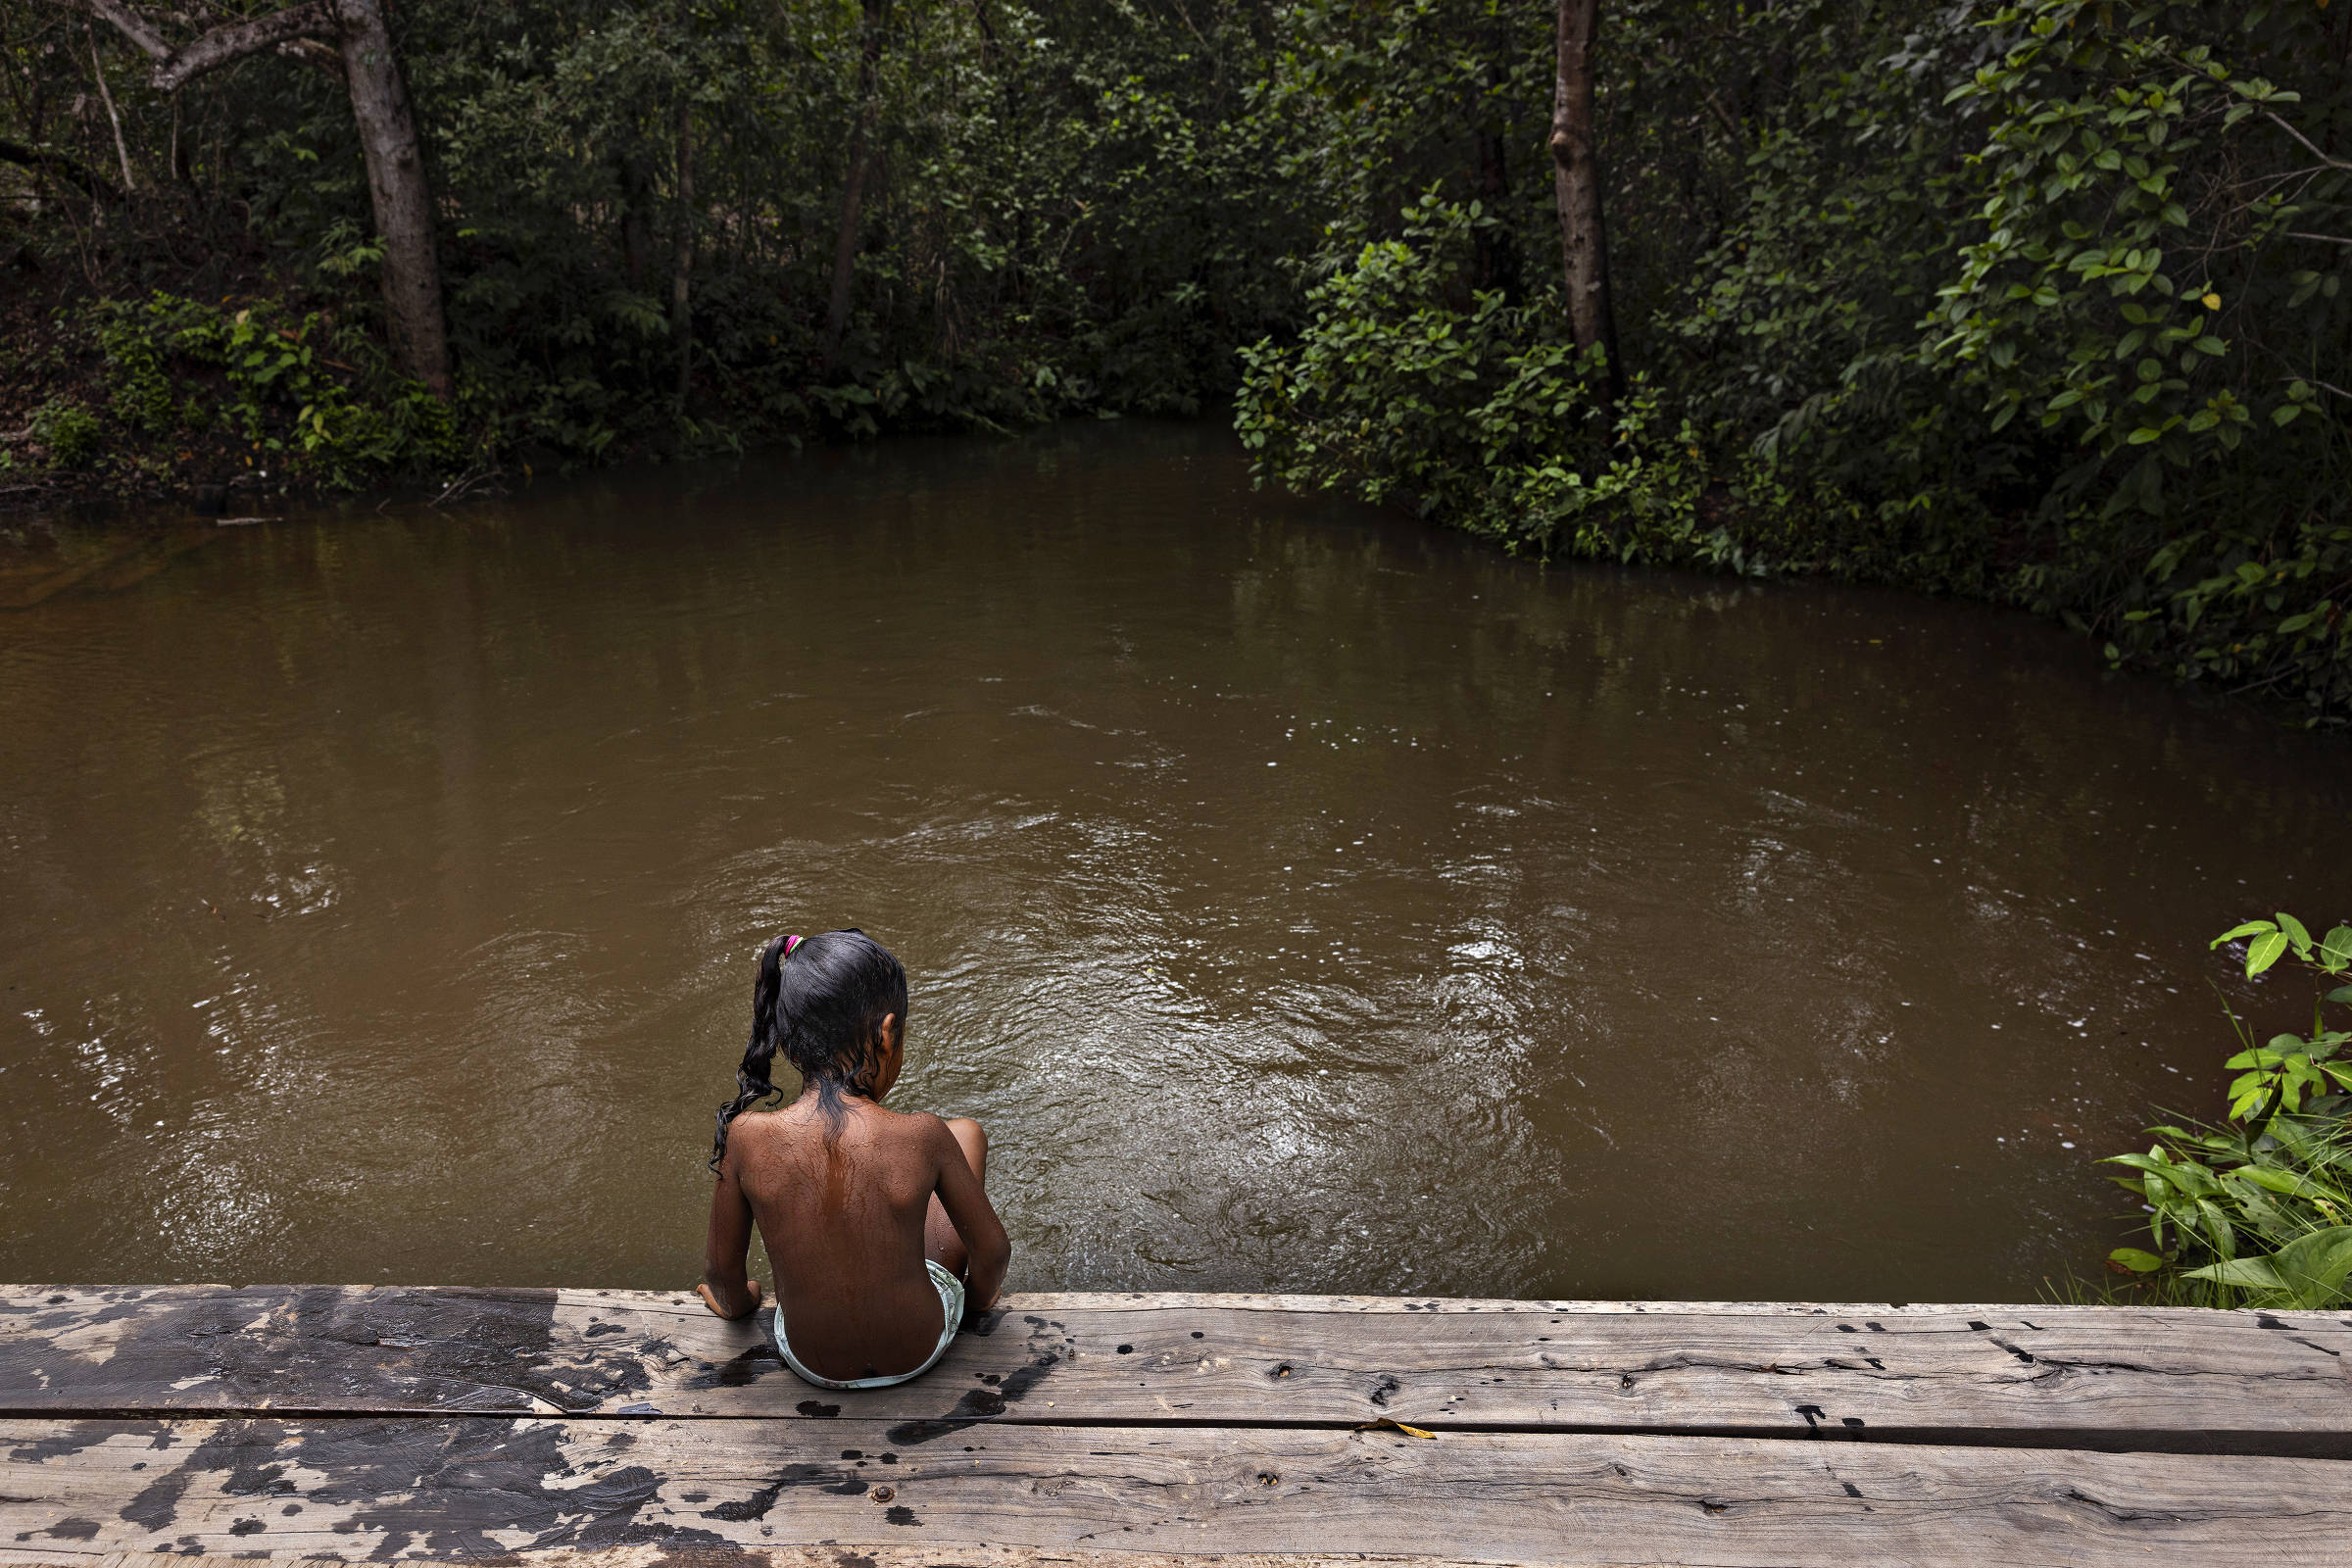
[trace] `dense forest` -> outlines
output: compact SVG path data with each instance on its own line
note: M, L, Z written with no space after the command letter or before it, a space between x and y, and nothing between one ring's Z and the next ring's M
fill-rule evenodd
M175 495L236 482L348 487L409 479L448 494L567 466L915 429L1005 430L1061 416L1229 413L1264 480L1396 504L1535 555L1877 579L2025 606L2086 632L2108 660L2260 696L2307 724L2352 716L2352 5L1718 0L785 0L200 2L0 0L0 487L20 503L75 489Z

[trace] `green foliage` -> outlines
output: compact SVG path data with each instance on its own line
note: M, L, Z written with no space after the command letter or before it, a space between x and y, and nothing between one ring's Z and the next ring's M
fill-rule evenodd
M1292 349L1262 343L1246 350L1235 421L1259 474L1298 489L1338 489L1373 503L1397 502L1515 546L1624 560L1680 561L1737 549L1720 531L1701 533L1696 503L1700 473L1688 430L1660 439L1658 398L1642 380L1614 408L1599 395L1601 372L1567 341L1557 296L1547 291L1526 306L1469 284L1477 231L1494 220L1478 204L1449 203L1433 191L1402 214L1403 238L1365 244L1353 262L1307 290L1308 323Z
M1374 17L1338 4L1299 7L1300 56L1272 74L1289 112L1320 121L1326 236L1298 332L1248 356L1241 421L1263 478L1409 498L1429 515L1550 551L1888 580L2022 604L2098 637L2108 660L2292 700L2310 724L2352 720L2352 455L2344 417L2352 318L2338 297L2352 220L2352 101L2340 67L2348 37L2315 1L2241 9L2053 0L1977 7L1825 0L1770 8L1628 4L1609 13L1602 95L1621 338L1641 389L1599 440L1581 367L1559 359L1557 295L1520 281L1491 306L1480 273L1532 278L1551 243L1541 202L1486 203L1479 218L1529 265L1498 269L1433 250L1433 201L1470 210L1469 147L1482 116L1540 146L1542 103L1519 74L1541 22L1527 7L1425 1ZM1490 400L1521 369L1556 409L1585 399L1586 413L1509 440ZM1548 466L1576 480L1568 512L1523 483ZM1422 171L1428 196L1396 202L1397 171Z
M790 0L633 9L552 0L493 8L419 0L398 9L398 43L426 147L468 459L558 465L907 429L1001 429L1072 414L1193 413L1229 394L1261 477L1356 494L1539 553L1864 578L2021 605L2087 633L2110 662L2270 697L2312 725L2352 717L2352 8L2302 0L2230 7L2137 0L1611 0L1600 34L1598 103L1624 395L1612 402L1565 340L1549 136L1556 7L1539 0ZM379 252L349 106L327 75L263 57L157 96L139 55L45 0L0 0L2 133L39 156L0 167L0 220L25 228L27 260L113 297L238 298L260 323L245 342L114 328L108 395L118 430L160 444L222 424L341 483L454 456L454 436L377 373ZM105 73L122 122L52 113L43 72ZM102 174L129 159L141 197L111 208L56 169ZM849 318L828 323L836 247L849 241Z
M1297 291L1283 264L1307 234L1276 169L1297 141L1283 122L1250 113L1275 25L1256 0L902 0L876 8L878 56L866 101L860 0L710 1L643 10L547 0L491 8L422 0L397 9L394 23L435 196L451 340L463 371L466 432L494 460L560 464L729 448L751 441L927 428L1002 429L1074 413L1195 413L1232 389L1235 346L1285 322ZM113 135L43 109L42 72L105 70L142 192L90 234L88 205L61 202L22 167L0 163L0 220L30 211L47 278L94 277L98 292L276 303L272 330L319 314L338 339L329 356L373 375L345 331L380 340L379 248L349 106L326 75L264 55L161 97L145 86L145 62L100 24L94 56L77 17L40 0L0 0L0 32L23 46L0 59L24 90L0 97L0 135L32 143L69 128L75 166L114 169ZM111 376L121 428L166 442L179 432L185 399L158 395L158 366L123 363ZM849 321L830 342L827 306L854 144L866 146ZM332 397L315 404L347 475L416 444L399 430L344 430ZM390 394L343 400L389 410Z
M449 104L440 176L464 218L451 253L453 324L463 357L506 417L492 434L505 447L581 457L822 432L859 437L893 429L1003 429L1076 412L1192 412L1230 386L1235 334L1263 322L1286 206L1274 200L1237 92L1255 73L1262 16L1255 6L900 4L881 11L875 103L860 102L858 4L801 0L774 8L707 3L680 14L542 5L504 17L441 10L413 59L419 99ZM828 353L824 318L855 129L870 112L874 127L847 329ZM674 336L675 249L681 224L691 235L689 344ZM679 103L692 125L695 204L678 202ZM687 410L673 396L682 352L693 370Z
M1464 275L1468 236L1486 217L1477 207L1445 202L1434 191L1404 214L1404 238L1364 244L1355 259L1307 291L1308 321L1295 350L1260 343L1244 352L1246 374L1236 424L1265 476L1298 488L1348 487L1368 502L1404 500L1467 527L1509 534L1510 515L1496 509L1513 471L1580 447L1604 451L1610 441L1552 304L1515 308L1498 292L1471 292Z
M2147 1207L2152 1249L2118 1248L2109 1260L2117 1270L2154 1278L2170 1298L2203 1303L2318 1309L2352 1302L2352 1060L2342 1055L2352 1031L2327 1027L2326 1006L2352 1004L2352 985L2336 984L2316 1004L2308 1035L2281 1033L2260 1044L2233 1012L2230 1018L2243 1048L2227 1063L2235 1073L2223 1125L2161 1126L2149 1151L2108 1159L2135 1173L2115 1179ZM2213 946L2243 941L2247 976L2261 975L2287 956L2328 982L2352 977L2352 925L2339 924L2318 939L2297 918L2283 914L2247 922L2217 938Z
M2069 598L2102 598L2110 659L2169 665L2178 675L2297 693L2314 718L2342 718L2352 699L2352 634L2339 608L2352 581L2352 522L2342 499L2352 476L2339 399L2349 318L2337 300L2345 220L2352 215L2352 165L2319 152L2352 122L2341 74L2318 64L2342 48L2316 5L2277 5L2219 15L2207 8L2045 1L1997 9L1984 25L2010 40L2003 54L1951 93L1990 112L1990 140L1972 162L1984 238L1961 248L1959 271L1939 289L1928 360L1984 391L1991 430L2022 415L2085 453L2068 508ZM2141 562L2137 581L2116 578L2114 565Z
M452 462L464 454L453 410L385 369L368 336L319 311L294 317L270 300L231 309L159 292L142 302L101 301L94 309L94 334L108 362L113 410L118 419L145 431L195 435L216 431L233 436L254 455L334 486L351 487L375 474Z
M84 467L100 453L102 428L98 419L88 411L70 401L52 400L33 410L28 424L31 439L47 451L49 462L56 467L71 469Z
M155 434L172 432L181 425L181 408L175 400L176 387L167 368L168 348L146 329L140 313L110 302L100 307L94 335L106 358L111 409L117 418L132 428Z
M2205 443L2234 452L2259 415L2290 424L2312 395L2308 383L2248 381L2228 328L2247 308L2235 296L2252 264L2292 226L2302 209L2279 184L2230 194L2221 207L2198 202L2192 169L2199 153L2230 150L2298 99L2259 77L2237 77L2210 45L2144 28L2164 23L2164 7L2140 7L2140 26L2103 26L2075 0L2002 9L1985 24L2024 32L2002 59L1953 90L1954 100L1986 99L1993 111L1990 144L1975 157L1987 238L1961 248L1959 274L1938 291L1947 333L1930 352L1989 390L1993 430L2022 411L2111 457L2131 448L2150 448L2116 498L2125 504L2159 505L2166 465L2187 469Z

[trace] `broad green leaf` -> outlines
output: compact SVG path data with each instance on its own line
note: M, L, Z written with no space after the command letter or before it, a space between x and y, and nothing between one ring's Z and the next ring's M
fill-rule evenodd
M2237 1254L2236 1229L2228 1215L2210 1198L2200 1197L2196 1201L2196 1208L2203 1221L2207 1243L2226 1259ZM2211 1189L2218 1193L2221 1185L2217 1181Z
M2299 956L2309 958L2312 943L2308 930L2297 918L2281 911L2278 917L2279 929L2286 935Z
M2246 922L2216 938L2209 944L2209 948L2217 948L2239 939L2271 932L2277 929L2275 922L2265 920L2255 920Z
M2308 1310L2329 1305L2341 1298L2347 1277L2352 1277L2352 1226L2336 1226L2309 1233L2277 1251L2266 1261L2293 1298L2291 1305Z
M2352 965L2352 925L2338 925L2330 930L2321 943L2321 961L2330 974Z
M2266 1259L2233 1259L2187 1271L2183 1277L2207 1280L2248 1289L2277 1291L2284 1288L2282 1281Z
M2162 1267L2163 1259L2156 1254L2137 1249L2125 1247L2115 1249L2109 1255L2111 1260L2135 1273L2150 1273Z
M2316 1186L2325 1191L2324 1185L2316 1183L2308 1176L2275 1170L2260 1166L2245 1166L2232 1173L2234 1177L2248 1181L2282 1196L2299 1197Z
M2248 951L2245 972L2249 978L2261 974L2274 964L2288 947L2288 939L2283 933L2273 931L2253 939Z

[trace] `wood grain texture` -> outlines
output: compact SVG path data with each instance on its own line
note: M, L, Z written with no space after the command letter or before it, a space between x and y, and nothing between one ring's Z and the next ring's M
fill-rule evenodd
M630 1546L564 1550L563 1568L1467 1568L1468 1559L1441 1555L1220 1553L1189 1554L1008 1546L815 1545L702 1548L651 1544ZM250 1568L252 1547L242 1556L126 1551L95 1556L65 1555L0 1544L0 1562L63 1562L88 1568ZM269 1557L274 1565L337 1562L343 1558L287 1554ZM1488 1561L1479 1568L1513 1568Z
M689 1296L615 1292L281 1287L0 1292L0 1413L455 1412L915 1420L936 1422L1350 1424L1387 1417L1432 1427L2014 1441L2161 1447L2168 1434L2206 1450L2352 1454L2352 1322L2341 1316L2060 1307L1715 1309L1705 1304L1609 1312L1500 1302L1494 1310L1362 1311L1309 1298L1277 1311L1215 1298L1013 1297L923 1378L890 1390L833 1393L808 1388L782 1367L760 1319L724 1324Z
M1431 1553L1478 1562L1737 1565L1771 1563L2201 1564L2255 1555L2269 1568L2342 1564L2352 1534L2352 1466L2333 1461L1714 1439L1453 1433L1437 1438L1298 1429L992 1427L912 1443L880 1422L618 1421L455 1417L385 1419L0 1422L8 1484L0 1500L0 1544L21 1559L86 1562L118 1551L442 1559L655 1545L717 1556L769 1545L983 1545L1206 1554Z

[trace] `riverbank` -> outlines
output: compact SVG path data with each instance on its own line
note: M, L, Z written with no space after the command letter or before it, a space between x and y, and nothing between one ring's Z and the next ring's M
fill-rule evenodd
M126 377L89 323L72 324L18 304L0 315L0 423L19 437L0 452L0 607L30 604L82 581L100 587L137 581L158 534L337 506L359 510L418 503L450 506L512 494L544 477L600 470L623 473L742 455L741 435L687 430L612 443L592 456L482 437L473 445L425 434L386 441L404 414L434 424L398 391L388 402L363 377L341 377L335 440L299 418L317 414L309 398L342 369L310 336L331 337L331 314L307 316L301 330L279 324L286 312L231 301L209 313L217 334L239 331L238 316L258 308L271 354L306 369L308 377L259 392L180 355L170 367L169 394L151 401L189 412L147 428L111 413ZM2176 609L2177 628L2162 633L2133 622L2140 642L2130 652L2113 640L2123 621L2083 615L2018 590L2019 565L1960 575L1923 573L1898 560L1827 565L1749 558L1733 539L1742 532L1788 545L1796 526L1788 515L1755 515L1730 487L1699 482L1683 509L1629 511L1625 549L1663 567L1741 580L1828 577L2032 613L2082 637L2086 662L2213 691L2291 727L2342 729L2352 717L2331 696L2352 666L2352 624L2337 601L2352 603L2352 587L2315 578L2312 562L2203 585L2208 600L2246 605L2291 593L2315 604L2309 621L2284 639L2249 632L2242 641L2204 641L2227 615ZM65 552L44 519L59 515L116 524L122 536L109 543L85 533ZM776 447L828 444L818 426L805 420L765 432ZM453 413L446 427L491 431L502 422L476 414ZM834 433L835 447L886 455L891 440L851 439ZM72 440L71 463L58 463L57 430ZM1464 525L1463 532L1494 538L1494 528Z
M240 279L239 290L202 301L162 293L139 299L45 298L24 289L0 310L0 518L57 513L233 516L356 497L454 500L500 490L509 470L529 467L507 429L514 420L476 389L445 407L386 371L376 345L339 320L338 304L259 275ZM601 461L622 464L656 455L645 442L608 443Z
M2322 1317L2112 1308L1486 1300L1143 1294L1013 1296L978 1317L926 1377L882 1391L814 1391L783 1369L769 1311L723 1323L684 1293L262 1286L0 1290L0 1429L16 1455L0 1523L6 1560L81 1563L122 1551L297 1559L332 1553L535 1556L635 1546L746 1561L821 1546L848 1553L973 1546L1016 1555L1077 1551L1578 1564L1959 1563L2198 1564L2259 1533L2266 1562L2332 1564L2352 1524L2352 1407L2341 1396L2352 1328Z

